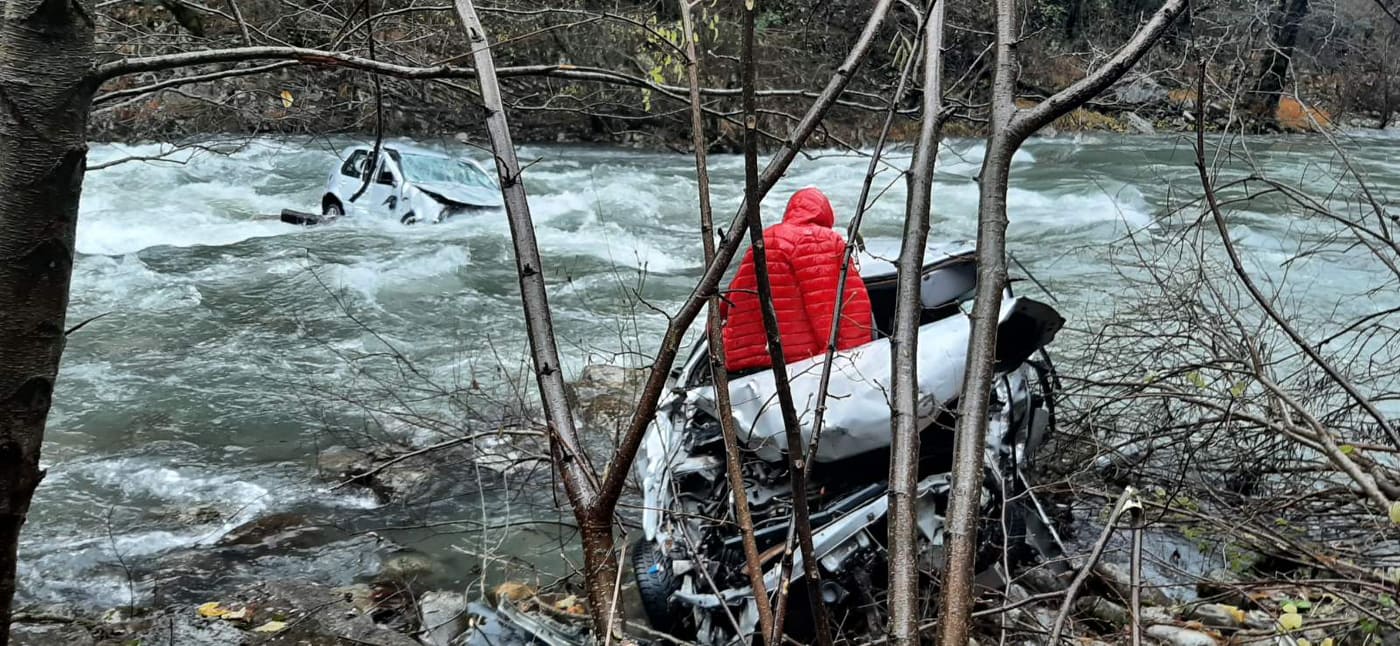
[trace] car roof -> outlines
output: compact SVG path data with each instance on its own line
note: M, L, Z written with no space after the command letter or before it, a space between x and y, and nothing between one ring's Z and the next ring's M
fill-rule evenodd
M434 157L444 159L459 159L444 152L413 144L395 143L384 143L380 146L386 150L395 152ZM341 156L346 157L357 151L368 151L373 149L374 145L370 144L355 144L344 149Z

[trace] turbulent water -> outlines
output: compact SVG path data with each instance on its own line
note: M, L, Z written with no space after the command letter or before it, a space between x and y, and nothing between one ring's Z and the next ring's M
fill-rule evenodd
M127 162L89 173L83 192L69 325L100 316L69 338L45 448L43 481L23 544L21 600L111 607L170 588L175 598L251 577L284 575L344 584L385 557L365 530L462 518L507 518L522 501L466 480L440 489L423 506L382 505L364 491L331 489L315 478L316 451L354 435L421 444L436 437L404 409L468 427L509 410L507 393L529 383L520 367L526 345L506 219L500 212L423 227L367 219L308 229L278 222L282 208L317 210L322 186L345 139L239 141L230 154L184 150L167 162ZM687 295L701 268L693 161L687 156L601 148L530 146L521 151L559 335L571 376L586 362L636 362L654 349L665 317ZM1185 138L1086 136L1032 140L1015 159L1009 203L1011 253L1057 296L1071 326L1083 326L1126 298L1104 260L1105 246L1130 232L1152 237L1167 209L1198 194L1191 146ZM560 552L560 537L542 529L481 533L456 527L398 532L394 538L437 559L447 584L474 577L486 552L540 558ZM238 523L280 511L305 516L332 529L294 549L247 556L240 562L201 563L188 548L212 544ZM973 237L980 143L952 141L939 158L933 238ZM763 204L765 222L775 222L792 190L812 184L828 192L843 225L853 213L868 158L852 154L825 153L798 162ZM1250 142L1250 152L1274 175L1325 193L1339 165L1323 140L1278 138ZM1366 263L1331 257L1310 259L1292 269L1310 276L1307 292L1295 296L1304 311L1322 317L1375 279ZM1310 235L1308 227L1290 214L1248 211L1232 214L1234 236L1267 271ZM1400 156L1391 138L1379 134L1357 144L1357 162L1384 195L1400 191ZM877 201L862 231L867 238L899 235L905 186L888 167L876 178ZM716 212L727 222L742 191L742 159L719 155L711 159ZM94 145L91 163L161 153L159 145ZM445 410L431 392L459 389L481 400ZM391 348L413 362L416 371L397 369L384 353ZM908 166L908 150L889 156L892 168ZM456 143L427 141L425 145L461 149Z

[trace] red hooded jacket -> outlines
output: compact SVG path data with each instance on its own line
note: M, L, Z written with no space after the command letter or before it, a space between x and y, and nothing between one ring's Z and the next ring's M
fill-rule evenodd
M789 363L824 353L830 332L845 245L845 241L832 228L835 222L833 210L826 196L816 188L806 188L795 193L789 201L782 223L769 227L764 233L767 263L785 359ZM752 248L747 253L721 304L727 371L734 372L771 366L758 295ZM874 327L870 303L866 288L853 262L848 274L837 346L840 351L872 341Z

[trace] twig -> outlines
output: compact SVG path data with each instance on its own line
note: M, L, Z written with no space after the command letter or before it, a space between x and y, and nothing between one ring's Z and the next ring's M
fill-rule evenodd
M1141 509L1141 504L1138 500L1135 488L1127 487L1118 498L1113 511L1110 515L1101 534L1084 565L1064 593L1064 599L1052 627L1048 643L1052 646L1059 644L1061 635L1078 591L1091 575L1115 529L1117 523L1122 514L1131 509Z

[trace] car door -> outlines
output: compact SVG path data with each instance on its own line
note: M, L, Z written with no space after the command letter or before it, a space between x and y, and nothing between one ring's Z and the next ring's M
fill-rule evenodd
M357 202L357 206L368 214L378 217L398 217L400 210L399 188L402 184L401 177L398 172L397 166L387 154L381 154L373 175L373 179Z

